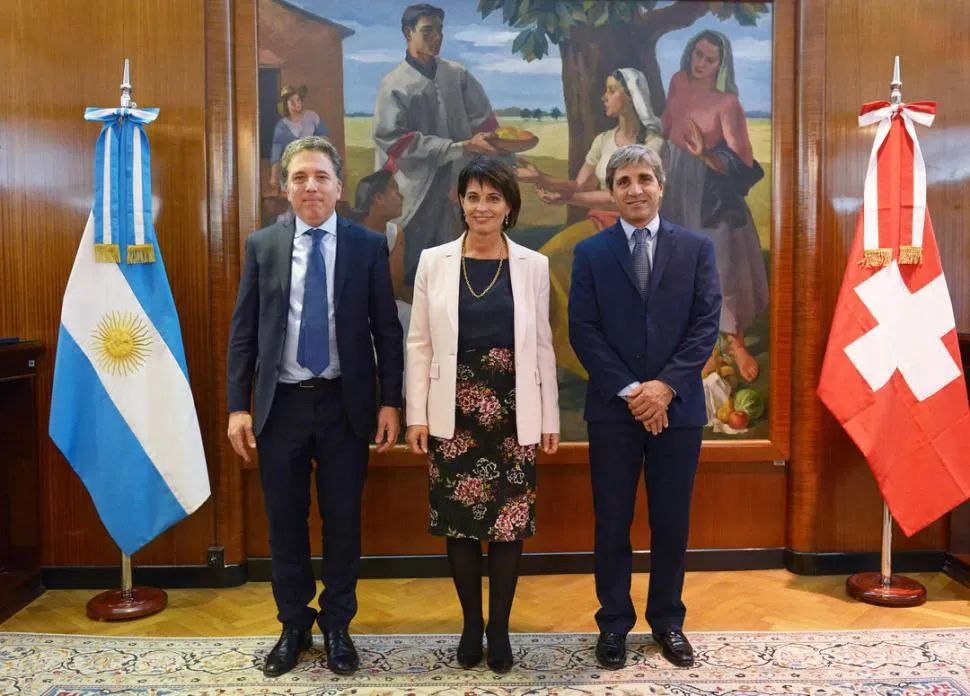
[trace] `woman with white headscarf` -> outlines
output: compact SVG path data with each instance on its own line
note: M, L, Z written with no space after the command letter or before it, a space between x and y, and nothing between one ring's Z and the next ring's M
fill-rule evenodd
M762 168L754 159L744 111L739 101L730 42L722 33L705 30L693 37L686 45L681 61L681 70L672 76L662 117L663 133L668 140L669 162L661 215L672 222L704 233L714 241L723 297L720 330L726 344L725 351L733 358L742 379L749 382L758 378L761 367L745 346L744 331L768 304L768 287L765 261L758 234L745 198L750 188L765 176Z
M539 171L531 164L521 164L516 170L520 181L535 183L538 197L549 204L582 206L589 209L587 218L569 226L549 240L539 251L550 258L550 314L557 364L586 379L587 374L573 351L568 339L568 324L567 307L574 248L577 243L616 223L619 216L606 185L606 167L611 155L620 147L635 143L643 144L660 153L664 143L661 122L652 111L646 78L642 72L633 68L620 68L609 76L601 99L607 116L618 119L617 126L598 134L592 142L582 167L574 180L557 179Z

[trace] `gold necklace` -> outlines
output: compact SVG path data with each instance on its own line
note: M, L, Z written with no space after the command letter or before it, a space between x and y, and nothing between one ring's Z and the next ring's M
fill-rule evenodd
M491 281L485 289L480 293L476 293L469 279L466 264L465 245L467 241L467 235L462 244L462 252L461 256L462 270L465 283L469 291L475 299L479 299L489 292L498 280L500 276L504 259L504 254L500 256L498 265L495 273ZM503 238L503 251L505 251L505 243Z

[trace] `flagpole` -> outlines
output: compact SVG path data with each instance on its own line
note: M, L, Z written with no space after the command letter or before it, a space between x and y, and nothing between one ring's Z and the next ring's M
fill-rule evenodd
M87 617L96 620L122 620L138 618L154 614L164 609L167 604L167 595L164 590L151 587L133 586L131 559L129 555L122 553L121 567L122 585L120 589L108 590L93 597L87 604ZM123 79L120 88L120 107L133 109L137 106L131 97L132 87L130 82L129 61L126 57L124 62Z
M921 583L910 578L892 573L892 535L893 519L887 504L883 502L883 509L881 560L880 573L871 572L857 573L849 577L846 582L846 590L848 595L858 600L872 604L891 607L906 607L922 605L926 600L926 589ZM894 62L893 77L890 83L890 103L894 105L902 104L899 56L895 56Z
M892 517L887 504L883 502L883 523L881 553L881 575L884 582L892 577L892 564L891 560L892 538Z

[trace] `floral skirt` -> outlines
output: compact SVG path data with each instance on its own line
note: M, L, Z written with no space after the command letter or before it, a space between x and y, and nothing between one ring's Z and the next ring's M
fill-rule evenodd
M434 535L495 541L512 541L531 536L535 530L536 445L518 445L515 411L515 379L513 350L504 348L464 350L459 354L456 390L456 429L452 439L431 437L429 449L429 532Z

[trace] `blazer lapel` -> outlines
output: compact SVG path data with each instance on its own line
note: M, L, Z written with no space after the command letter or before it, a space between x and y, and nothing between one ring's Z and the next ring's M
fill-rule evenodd
M514 338L515 348L518 353L524 350L524 343L526 336L527 316L524 308L528 306L526 292L526 275L528 270L525 249L509 239L508 243L509 255L508 261L514 309ZM519 307L523 308L520 312Z
M652 293L657 287L669 260L676 252L676 236L670 226L666 224L665 220L661 217L655 245L653 264L650 279L650 292Z
M337 223L334 288L334 311L339 307L342 291L348 274L347 272L350 260L354 253L355 235L353 229L347 224L345 220L338 216Z
M634 271L632 263L632 257L629 246L628 240L620 222L617 222L610 230L607 236L610 246L620 265L635 289L639 290L639 284Z
M447 315L455 337L458 337L458 323L459 288L461 281L461 251L464 238L464 233L458 239L445 245L442 267L443 279L446 296L447 308Z
M295 221L280 223L273 240L274 254L277 264L277 274L282 293L283 301L288 308L292 270L292 257L295 238Z

